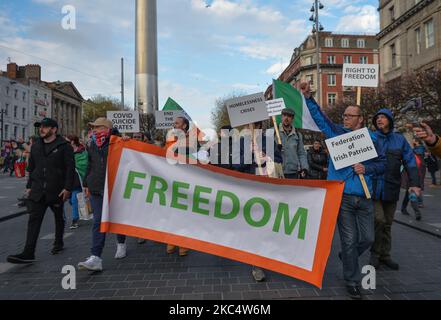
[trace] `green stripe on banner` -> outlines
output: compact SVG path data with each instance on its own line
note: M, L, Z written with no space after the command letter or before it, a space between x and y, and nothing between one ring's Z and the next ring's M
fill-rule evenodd
M294 128L303 128L303 101L302 96L298 90L291 86L291 84L287 83L277 80L273 80L274 95L274 99L283 98L285 102L286 107L293 110L295 114L294 123ZM281 115L276 118L278 124L282 123L281 122Z

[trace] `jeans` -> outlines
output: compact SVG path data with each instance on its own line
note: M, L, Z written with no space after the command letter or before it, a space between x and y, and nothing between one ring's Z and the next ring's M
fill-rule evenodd
M79 219L79 215L78 202L77 195L82 192L82 189L80 188L73 190L69 202L72 207L72 220L73 222L77 222Z
M100 233L100 227L102 215L103 199L102 195L91 194L90 199L91 204L93 212L94 221L92 233L92 243L91 254L98 257L101 257L104 248L106 236L106 233ZM121 244L125 243L126 236L122 235L117 235L117 243Z
M29 200L27 205L29 213L28 227L27 232L26 242L24 252L27 255L34 256L37 243L42 223L46 212L48 207L50 207L54 214L55 220L55 237L54 246L59 247L63 247L64 243L63 239L64 235L65 219L64 221L63 210L64 205L62 202L55 204L47 204L44 198L37 202Z
M430 173L431 175L432 180L432 184L434 185L438 184L435 182L437 182L436 177L436 172L431 171Z
M346 285L353 286L359 285L361 281L361 274L359 266L359 258L365 251L369 249L374 241L374 213L372 201L361 197L344 194L338 218L338 225L341 243L343 268L343 275Z
M378 201L374 201L375 215L375 241L371 248L371 252L378 258L382 260L390 259L391 245L392 240L391 237L391 228L396 210L397 206L397 202L392 202L380 201L376 200Z

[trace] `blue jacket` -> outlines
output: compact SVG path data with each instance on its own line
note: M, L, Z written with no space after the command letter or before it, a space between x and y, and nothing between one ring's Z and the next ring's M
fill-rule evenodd
M344 181L345 183L344 194L365 197L364 190L359 177L355 172L352 167L347 167L336 171L333 161L329 161L328 176L328 180ZM339 125L333 123L327 116L323 114L319 106L312 97L305 100L312 117L319 128L325 135L328 139L351 132L351 130ZM382 148L378 144L375 136L371 131L370 133L378 154L378 158L361 163L365 166L366 172L365 177L366 183L372 195L373 193L373 178L384 173L386 166L386 156L381 152Z
M409 177L410 186L415 187L419 186L418 171L415 156L409 144L402 134L394 132L394 120L392 112L387 109L380 109L373 119L373 123L377 130L374 134L382 147L381 152L386 155L387 161L386 172L382 175L375 178L374 183L374 188L373 199L382 200L390 202L396 202L399 200L401 183L401 167L403 165ZM382 133L378 128L376 123L377 117L381 114L385 115L390 120L390 131L386 134Z

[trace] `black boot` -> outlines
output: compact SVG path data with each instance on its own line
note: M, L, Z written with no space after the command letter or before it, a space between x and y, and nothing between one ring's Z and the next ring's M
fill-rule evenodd
M7 261L10 263L15 264L30 264L35 262L35 256L30 254L20 253L22 254L15 255L11 255L7 257Z
M393 270L399 270L399 264L394 261L390 258L385 258L387 259L381 259L380 262L385 265L389 268Z

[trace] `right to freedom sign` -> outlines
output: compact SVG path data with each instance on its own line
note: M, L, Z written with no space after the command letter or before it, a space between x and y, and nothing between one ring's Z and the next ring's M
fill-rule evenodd
M268 115L267 106L263 93L259 93L255 94L237 98L231 99L226 101L225 103L227 107L229 117L231 125L234 128L253 123L266 120L268 119Z
M343 64L343 86L366 87L378 87L379 79L379 64Z
M378 157L376 150L368 130L367 127L359 130L355 131L329 139L325 141L329 150L331 159L334 165L337 170L351 166L355 164L370 160Z

